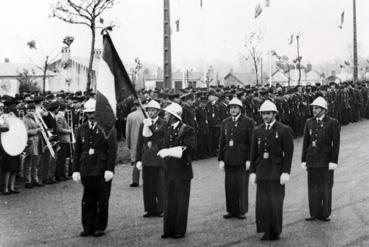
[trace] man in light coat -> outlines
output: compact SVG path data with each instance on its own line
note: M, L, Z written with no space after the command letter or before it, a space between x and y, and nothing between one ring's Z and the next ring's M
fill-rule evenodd
M143 112L139 106L138 100L135 101L136 110L132 112L127 116L126 131L126 138L127 146L130 150L131 165L133 166L132 177L132 182L129 187L138 187L139 183L140 171L137 169L136 164L137 158L136 160L137 147L138 137L139 133L140 125L143 121L145 118Z

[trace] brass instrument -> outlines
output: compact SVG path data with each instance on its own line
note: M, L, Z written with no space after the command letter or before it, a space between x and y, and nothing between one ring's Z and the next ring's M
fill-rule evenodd
M44 140L48 149L49 149L50 154L55 160L55 153L50 142L49 137L53 136L52 135L50 131L48 129L40 113L39 112L35 112L35 119L36 123L40 125L41 127L41 133Z

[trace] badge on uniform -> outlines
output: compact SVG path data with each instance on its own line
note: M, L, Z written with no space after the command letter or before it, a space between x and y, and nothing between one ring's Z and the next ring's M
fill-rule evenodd
M85 139L82 135L81 142L84 143L85 141Z
M90 154L88 155L92 155L95 154L95 150L92 148L90 148L88 153Z
M269 159L269 153L268 152L264 152L263 155L264 160L265 159Z
M150 140L147 144L148 148L150 149L152 146L152 142Z
M279 137L278 132L276 132L275 138L278 139Z
M212 118L216 117L215 116L215 113L212 113Z
M317 147L317 142L316 141L312 141L312 147Z
M261 138L258 138L258 145L262 144L261 143Z
M234 146L234 141L232 140L229 141L229 146L232 147Z
M312 133L312 129L309 130L309 134L311 137Z

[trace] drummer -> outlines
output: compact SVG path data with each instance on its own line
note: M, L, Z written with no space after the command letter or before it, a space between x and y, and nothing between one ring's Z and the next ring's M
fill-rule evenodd
M4 187L2 194L6 195L19 193L19 190L15 188L15 182L16 174L19 172L21 163L20 155L12 156L8 155L3 149L1 144L1 148L0 152L3 175ZM16 105L19 103L15 99L11 98L4 103L7 108L7 114L11 115L16 113ZM9 126L6 126L6 121L3 114L1 114L0 131L6 130L7 131Z

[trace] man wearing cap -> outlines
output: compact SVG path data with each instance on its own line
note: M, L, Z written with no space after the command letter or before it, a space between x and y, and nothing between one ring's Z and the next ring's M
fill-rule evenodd
M84 105L84 111L89 120L79 127L76 134L75 152L73 162L73 172L72 177L75 182L81 182L83 186L82 209L82 220L83 230L79 235L83 237L92 235L96 237L104 235L108 222L108 214L109 200L111 188L111 181L113 179L117 153L117 140L115 127L107 139L104 136L103 132L97 124L95 120L96 99L90 98Z
M164 145L164 132L167 126L165 120L157 116L162 108L157 101L151 100L145 107L147 113L149 118L145 119L140 126L137 145L136 164L138 170L142 170L143 190L144 207L146 214L142 215L145 217L162 216L163 208L163 192L164 175L163 171L164 161L157 155L158 151L162 149Z
M218 160L220 169L225 171L225 183L226 205L227 214L223 216L226 219L232 218L245 219L245 215L248 211L248 183L250 163L250 151L252 131L254 127L254 121L251 119L241 114L243 106L242 102L237 98L233 98L228 105L231 116L222 121L220 132L220 140Z
M253 132L250 157L251 164L250 173L250 182L257 184L256 199L256 220L257 232L263 232L264 234L261 240L278 240L282 231L283 209L283 204L285 193L285 185L289 180L294 146L292 130L289 126L283 124L276 120L277 110L276 105L267 99L261 106L259 110L262 116L264 123L256 127Z
M127 146L130 150L131 165L133 166L132 175L132 182L129 187L138 187L139 185L140 171L137 169L136 165L137 143L139 133L139 129L141 124L145 118L143 113L140 107L139 108L139 103L137 99L135 99L134 104L136 108L136 109L127 116L126 131L126 140Z
M187 225L188 211L190 194L191 180L193 177L193 172L191 162L191 154L196 147L195 144L195 134L193 128L184 124L181 120L182 108L178 103L172 103L165 108L165 119L169 125L164 134L164 148L159 151L158 155L164 159L164 176L165 180L164 191L164 232L161 238L181 238L185 236Z
M307 170L308 182L308 197L309 201L310 217L305 219L308 221L317 220L328 221L330 220L332 196L333 179L334 171L337 167L338 161L340 142L340 125L337 120L326 115L328 109L328 105L326 101L323 97L317 97L312 104L314 117L307 120L304 129L304 134L302 156L302 165L303 169Z

